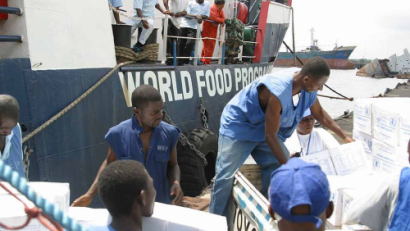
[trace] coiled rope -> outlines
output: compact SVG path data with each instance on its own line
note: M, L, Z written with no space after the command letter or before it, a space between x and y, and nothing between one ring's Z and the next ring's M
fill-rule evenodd
M20 229L26 226L32 218L36 217L48 228L52 230L56 230L60 231L64 230L59 225L70 231L86 231L86 229L78 223L78 222L67 216L67 214L62 211L57 207L35 193L33 189L27 184L27 180L20 176L18 172L14 171L6 164L0 159L0 179L5 181L9 183L21 193L34 203L38 208L28 208L26 204L19 199L25 206L25 211L28 215L28 219L24 225L17 227L9 227L2 225L4 228L13 230ZM7 191L12 194L12 192L5 187L0 180L0 185ZM46 223L48 219L56 228L56 229ZM37 209L40 208L41 210Z

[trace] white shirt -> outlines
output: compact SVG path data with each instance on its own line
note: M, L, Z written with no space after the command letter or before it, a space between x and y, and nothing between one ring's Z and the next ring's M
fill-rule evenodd
M344 218L343 222L347 224L356 224L360 223L365 225L370 228L374 231L383 231L388 230L393 213L396 207L399 193L399 189L400 175L394 175L381 184L379 188L373 192L369 193L358 198L352 201L346 214Z
M141 9L143 17L155 17L155 5L160 3L157 1L159 0L134 0L133 5L134 10L134 14L137 18L138 16L136 9Z
M169 10L175 14L179 12L186 11L187 11L188 1L190 0L171 0L167 1L172 3L169 4ZM180 24L183 17L170 17L171 21L175 27L180 28Z
M11 135L10 133L7 137L6 135L5 142L5 147L3 151L3 154L1 151L0 149L0 154L1 160L5 160L9 157L10 153L11 144L11 140L14 135L13 131L11 131Z
M205 15L209 17L210 13L210 4L208 1L204 1L204 3L203 4L199 4L195 1L192 1L192 0L188 2L187 9L187 14L196 15ZM197 29L197 19L190 19L183 17L185 18L182 18L180 25L181 28L188 28Z
M321 128L313 128L311 134L307 135L302 135L298 134L297 130L295 128L294 134L285 141L285 145L290 153L300 152L302 148L301 156L309 155L334 148L340 145L336 139L327 131Z

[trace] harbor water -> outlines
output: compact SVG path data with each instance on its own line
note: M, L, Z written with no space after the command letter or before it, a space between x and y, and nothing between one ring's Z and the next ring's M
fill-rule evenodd
M330 78L326 84L333 89L347 97L360 98L367 98L381 94L384 94L386 88L395 88L397 84L407 82L407 80L392 78L377 79L368 77L362 77L356 76L357 70L331 70ZM354 101L331 99L322 97L318 97L322 106L332 118L342 115L346 110L353 111L354 107ZM336 97L340 97L324 86L323 91L319 91L318 94ZM274 68L272 72L277 72L286 68Z

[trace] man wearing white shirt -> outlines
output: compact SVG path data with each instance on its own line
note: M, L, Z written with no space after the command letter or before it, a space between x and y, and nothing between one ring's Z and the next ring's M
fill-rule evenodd
M164 14L168 14L169 12L163 10L159 4L158 0L134 0L133 4L133 8L135 9L134 13L134 17L143 18L142 20L130 19L126 21L127 24L132 26L131 34L133 34L138 26L142 25L142 31L139 37L138 42L134 45L133 50L137 52L141 52L146 41L152 32L154 28L155 8L157 8L160 12Z
M307 109L292 136L285 141L285 145L289 151L291 157L298 153L302 156L304 156L316 153L334 148L340 145L334 137L330 133L325 130L321 128L314 128L315 120L311 114L310 109Z
M109 0L109 5L110 5L116 9L116 10L120 10L118 9L123 6L122 1L120 0ZM126 24L120 20L120 17L118 12L114 11L113 10L114 19L115 17L115 22L118 24Z
M170 36L178 36L179 34L180 26L182 18L183 17L187 14L187 8L188 0L163 0L164 6L167 11L169 11L169 15L171 16L168 21L167 35ZM175 38L168 38L167 41L167 55L168 57L173 56L173 41L177 41L177 39ZM172 61L171 60L167 60L167 64L171 65ZM163 30L165 29L164 27Z
M187 17L182 18L180 26L180 32L179 36L186 37L195 38L197 30L197 23L201 24L203 20L208 18L210 13L210 4L208 1L200 0L192 0L188 2L187 9ZM189 58L196 40L191 39L179 39L178 44L179 48L178 56L187 57ZM190 59L183 59L178 61L178 65L188 64Z

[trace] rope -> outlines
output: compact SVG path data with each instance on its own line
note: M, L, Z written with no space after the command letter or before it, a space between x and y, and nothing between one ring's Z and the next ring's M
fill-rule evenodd
M139 61L143 60L152 61L157 61L158 59L158 53L159 45L160 44L156 43L155 44L151 44L143 46L143 51L142 51L138 53L134 52L132 49L118 46L115 47L115 54L119 63L133 61Z
M327 88L336 94L348 100L352 101L354 100L351 96L350 98L345 96L342 94L336 91L330 87L328 85L324 84ZM296 55L292 49L287 45L285 41L283 41L283 43L286 47L296 58L301 64L301 65L305 65L304 64Z
M15 197L24 204L26 212L28 216L28 220L22 226L16 227L8 227L2 224L0 224L4 228L13 230L20 229L26 226L32 218L38 218L42 224L48 228L53 231L62 231L63 229L61 226L70 231L87 231L79 223L69 217L62 211L57 207L36 194L32 188L27 184L27 180L20 176L18 172L14 171L6 164L0 159L0 179L5 181L9 183L38 207L30 208L22 201L17 197L6 187L0 182L0 186L4 188L8 192ZM53 228L50 224L48 224L47 220L57 228Z
M43 130L66 113L80 102L90 94L98 87L107 79L119 68L126 65L133 63L135 62L133 61L126 61L128 62L123 62L118 64L102 78L84 93L78 98L71 103L57 114L43 124L32 132L23 138L22 143L23 143L30 139L37 134Z
M347 100L352 101L355 99L351 98L346 98L336 97L324 95L318 94L318 96L327 98L334 99Z

